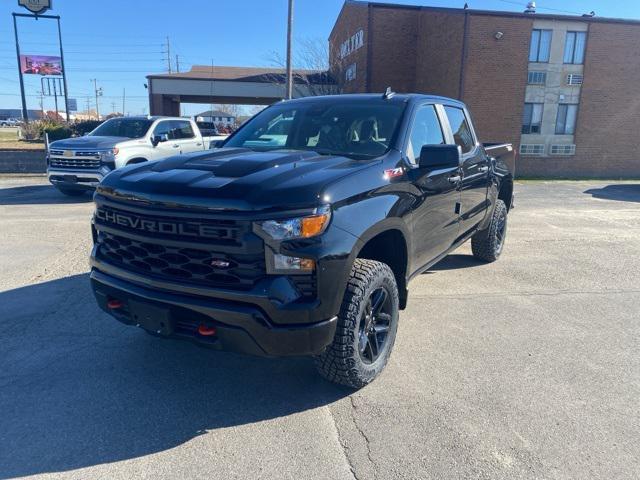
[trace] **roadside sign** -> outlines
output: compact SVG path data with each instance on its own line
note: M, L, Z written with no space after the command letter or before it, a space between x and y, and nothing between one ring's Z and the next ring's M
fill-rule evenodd
M78 110L77 105L77 99L73 98L69 98L67 101L68 103L68 107L69 111L76 111Z
M18 5L23 7L30 11L36 15L41 14L51 8L52 0L18 0Z
M29 55L20 55L20 68L23 74L55 75L62 75L61 57L57 56Z

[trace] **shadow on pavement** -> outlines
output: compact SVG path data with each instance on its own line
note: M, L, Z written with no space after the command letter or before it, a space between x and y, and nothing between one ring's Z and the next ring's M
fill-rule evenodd
M486 265L486 262L482 262L471 255L457 254L450 254L424 272L426 274L436 271L454 270L479 266Z
M42 204L62 204L85 203L92 201L92 194L88 192L80 196L70 197L63 194L51 185L32 185L28 186L20 186L16 187L0 188L0 205L19 205Z
M331 384L317 376L310 359L263 359L211 351L187 343L154 338L139 330L123 326L96 308L87 274L82 274L0 293L0 445L0 479L52 472L60 472L139 457L173 448L209 430L257 422L323 406L347 395L351 392Z
M592 195L594 198L630 202L640 202L640 184L612 184L601 188L594 188L586 190L584 193Z

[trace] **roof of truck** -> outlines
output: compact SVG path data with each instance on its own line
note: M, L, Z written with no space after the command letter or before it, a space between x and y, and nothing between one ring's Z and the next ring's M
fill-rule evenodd
M299 98L285 101L288 103L292 102L294 103L320 101L337 101L344 100L369 101L377 99L383 100L383 93L366 93L364 94L344 94L338 95L312 96ZM389 101L398 102L423 101L431 101L435 103L454 103L462 106L465 104L458 100L446 97L434 95L411 93L393 93L393 95L385 100Z

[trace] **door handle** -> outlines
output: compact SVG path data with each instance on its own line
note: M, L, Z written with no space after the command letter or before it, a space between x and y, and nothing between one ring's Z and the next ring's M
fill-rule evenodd
M485 173L489 171L489 167L487 166L482 166L478 168L478 171L481 173Z
M179 148L179 144L175 144L171 146L174 148Z
M461 178L461 176L457 175L449 177L448 176L448 181L451 183L456 183L460 182Z

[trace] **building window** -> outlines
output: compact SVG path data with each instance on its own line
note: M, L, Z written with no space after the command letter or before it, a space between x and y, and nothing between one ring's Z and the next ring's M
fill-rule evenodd
M564 55L564 64L583 64L586 40L586 32L574 32L568 31L566 37Z
M560 156L569 156L575 154L575 145L572 144L568 145L560 145L556 144L551 146L550 154Z
M532 71L528 72L528 84L533 85L545 85L546 83L546 72L536 71Z
M534 29L532 32L529 56L529 62L538 62L545 63L549 61L550 50L552 34L552 30L544 30Z
M577 114L577 104L558 104L558 112L556 121L555 134L561 134L570 135L574 134Z
M356 63L354 63L349 65L346 69L345 74L345 81L348 82L356 79Z
M523 118L522 131L523 134L539 134L542 120L543 104L539 103L525 103L523 114Z
M545 144L520 144L520 155L544 155L544 150Z

